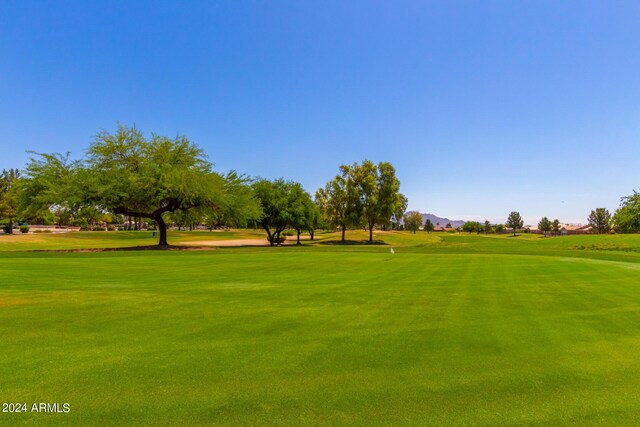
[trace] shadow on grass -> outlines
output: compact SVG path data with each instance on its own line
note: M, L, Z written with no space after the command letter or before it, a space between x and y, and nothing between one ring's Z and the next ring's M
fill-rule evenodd
M320 241L316 243L319 245L329 245L338 246L361 245L387 245L387 243L382 240L375 240L371 242L367 240L347 240L343 241L337 240L333 240L329 241Z
M152 245L146 246L135 246L125 247L103 248L86 248L64 249L34 250L27 251L29 252L58 252L65 253L88 252L104 252L127 251L175 251L204 250L217 250L219 247L207 246L180 246L168 245L166 246Z

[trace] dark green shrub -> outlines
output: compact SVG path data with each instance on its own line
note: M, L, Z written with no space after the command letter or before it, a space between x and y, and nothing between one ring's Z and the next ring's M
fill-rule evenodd
M271 241L275 244L281 244L285 242L286 238L286 236L280 236L279 240L274 234L271 238Z
M23 225L19 227L19 231L24 234L29 232L30 227L25 225Z

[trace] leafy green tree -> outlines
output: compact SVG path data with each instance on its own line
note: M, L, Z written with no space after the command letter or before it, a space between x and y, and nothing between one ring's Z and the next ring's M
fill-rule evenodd
M377 165L367 159L361 164L341 165L339 174L326 184L325 188L316 191L316 203L320 206L326 222L342 227L342 239L344 243L346 227L362 225L369 231L369 241L372 241L372 234L374 226L379 225L386 229L389 225L391 216L394 215L398 218L402 218L407 205L407 199L399 191L399 181L395 175L395 170L391 164L386 162L381 162Z
M483 229L485 233L486 234L492 232L492 227L490 221L486 220L484 224Z
M558 219L554 219L554 220L552 223L552 224L551 228L554 235L557 236L560 234L561 225L559 220Z
M203 150L195 145L185 136L170 138L154 134L148 139L137 128L119 125L115 135L103 130L98 134L89 149L83 175L86 201L118 214L151 219L157 223L159 234L158 246L167 246L167 228L163 214L217 205L224 196L224 178L212 170Z
M477 234L479 234L483 231L483 227L481 223L479 222L475 222L475 230Z
M464 223L462 227L462 231L464 231L470 233L474 232L478 230L480 226L478 222L474 221L468 221Z
M398 214L395 218L402 218L406 210L408 204L408 200L404 195L400 193L400 182L396 175L396 171L393 165L389 162L379 162L377 165L377 218L377 223L385 229L390 225L390 219L393 214ZM372 234L370 229L370 242L372 239Z
M309 212L309 216L307 226L307 230L310 236L310 240L312 241L314 240L315 232L318 229L323 227L322 218L322 213L320 208L318 204L314 201L311 207Z
M551 222L547 217L543 217L539 222L538 225L538 229L544 234L545 238L549 232L551 231L553 226Z
M68 225L72 223L78 212L87 203L83 203L83 190L81 185L83 180L78 177L81 164L79 160L70 160L70 152L63 155L58 153L50 154L32 153L35 157L30 158L24 171L24 175L20 182L18 192L18 208L24 218L33 222L46 223L56 222L60 225Z
M356 188L357 193L359 197L359 202L365 227L369 232L369 242L373 241L372 236L373 228L377 222L381 220L379 212L378 195L378 172L374 163L366 159L361 165L354 163L351 167L351 172ZM391 217L391 211L388 216Z
M451 223L447 223L445 228L452 228L452 227Z
M297 183L291 183L290 193L291 226L297 231L297 240L296 244L301 245L300 236L303 230L309 229L313 220L315 205L311 197L303 188L301 184Z
M215 205L209 205L201 208L203 220L209 230L211 230L215 227L228 226L239 228L247 227L251 223L259 219L261 215L261 211L260 204L254 195L251 185L251 179L233 170L224 176L224 191L222 196Z
M178 210L172 213L168 216L167 220L171 222L178 227L178 230L187 229L188 227L191 231L194 226L199 224L205 219L205 215L202 208L195 208L187 210Z
M404 220L405 225L406 229L415 234L419 228L422 224L422 215L418 212L412 212L405 215Z
M278 245L283 241L281 234L289 225L300 230L306 226L305 221L305 202L300 203L300 199L303 195L304 191L299 183L277 179L273 181L265 179L259 179L252 184L256 199L259 201L262 209L262 216L260 222L261 227L267 232L269 242L271 246Z
M394 211L395 218L400 218L404 217L404 215L408 206L408 200L404 195L399 193L397 202ZM390 224L391 229L393 229L393 224Z
M501 233L504 232L505 228L503 224L498 224L494 227L494 231L497 233Z
M588 222L594 232L598 234L608 233L611 228L611 215L607 209L603 208L597 208L594 210L592 210L588 218Z
M138 129L120 125L114 135L101 130L88 150L86 161L69 161L69 155L42 154L27 165L27 178L23 191L27 211L32 213L44 209L51 211L56 205L75 212L86 206L92 206L106 212L138 218L149 218L159 226L159 246L167 246L166 224L163 215L169 213L216 205L224 193L224 178L211 170L211 165L205 158L204 152L182 135L172 139L154 134L148 139Z
M373 230L376 225L381 225L385 226L388 224L392 214L396 213L398 206L402 201L399 191L400 183L395 174L395 170L391 164L387 162L381 162L377 165L366 159L361 165L355 163L350 167L350 171L353 177L357 193L359 197L359 204L365 228L369 231L369 242L373 242Z
M425 231L429 233L433 232L435 228L433 223L432 222L428 217L425 222L424 228L424 232Z
M10 169L8 170L3 170L0 176L0 218L7 220L7 229L9 234L13 234L13 224L18 212L18 199L17 195L18 181L21 175L18 169Z
M100 222L105 222L106 217L106 213L102 210L94 206L87 205L80 208L74 216L72 220L72 225L83 227L93 227L97 226Z
M613 218L616 232L621 233L636 233L640 232L640 192L635 191L632 195L621 198L621 203Z
M322 221L326 224L341 227L341 241L345 242L347 228L351 226L359 224L361 213L361 205L356 183L350 166L345 165L341 165L339 169L339 173L322 188L317 191L315 197L316 204L320 207L322 214Z
M506 224L507 227L513 229L513 235L516 236L516 234L517 230L521 229L524 223L521 217L519 212L515 211L512 211L509 215Z

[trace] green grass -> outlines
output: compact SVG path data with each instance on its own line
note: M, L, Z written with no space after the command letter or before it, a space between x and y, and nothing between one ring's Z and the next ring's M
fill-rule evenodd
M129 247L155 245L158 241L158 237L153 237L153 231L127 231L97 232L83 232L27 234L18 234L10 235L0 234L0 251L29 250L63 250ZM265 237L266 233L249 230L227 231L191 231L177 231L171 230L169 234L169 243L178 245L182 243L204 241L236 239L252 239Z
M497 425L636 425L640 395L640 236L572 236L557 238L391 233L376 233L381 244L328 245L337 235L323 235L323 241L298 247L266 248L226 248L210 251L67 253L25 252L26 248L119 246L125 241L126 233L80 233L76 236L37 236L45 239L18 247L0 241L0 399L4 402L69 402L70 414L0 414L1 424L100 425ZM360 242L365 233L350 232L347 237ZM199 233L185 234L184 240L203 239ZM132 232L131 246L140 244Z

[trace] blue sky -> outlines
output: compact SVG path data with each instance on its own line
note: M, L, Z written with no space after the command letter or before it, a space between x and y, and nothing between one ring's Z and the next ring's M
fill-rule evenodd
M361 1L95 2L0 1L0 168L23 167L30 151L71 152L79 158L100 129L114 130L118 121L161 134L183 133L205 149L220 172L235 169L250 175L298 180L312 193L335 174L340 164L369 159L394 163L411 208L455 219L504 221L511 210L519 210L529 224L544 215L568 222L585 222L590 210L602 206L614 211L621 197L640 187L640 1Z

